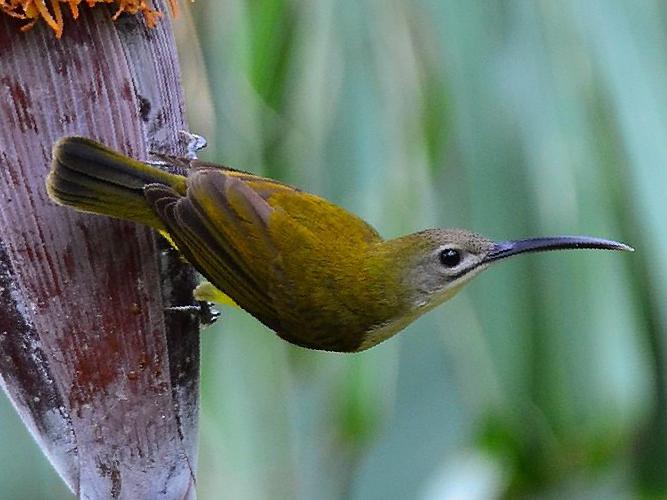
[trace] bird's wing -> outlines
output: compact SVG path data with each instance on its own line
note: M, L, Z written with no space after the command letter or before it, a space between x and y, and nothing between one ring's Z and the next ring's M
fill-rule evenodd
M354 350L362 326L357 325L357 306L346 291L348 282L355 279L365 247L381 239L379 235L361 219L323 199L278 182L244 173L216 168L200 168L191 170L185 197L162 185L148 185L143 191L181 252L205 277L242 307L287 340L303 346L336 350Z
M281 270L275 268L277 251L271 240L267 227L273 208L262 198L240 180L227 175L221 170L206 169L193 172L188 178L188 189L185 197L170 188L155 184L144 187L145 196L167 228L169 233L182 253L206 278L272 329L280 332L280 320L270 293L271 281Z
M255 175L251 173L222 166L201 162L196 159L193 163L193 169L222 169L227 176L241 181L261 197L270 207L282 209L291 221L295 222L312 233L313 237L330 242L332 233L337 236L338 241L345 242L346 247L359 249L367 244L375 242L382 239L376 230L362 219L340 207L322 198L299 189L293 186L276 180Z

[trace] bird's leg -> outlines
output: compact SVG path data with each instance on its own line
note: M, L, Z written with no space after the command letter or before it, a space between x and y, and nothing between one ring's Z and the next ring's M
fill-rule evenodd
M204 302L199 302L195 305L173 306L165 307L164 310L166 313L181 314L187 314L197 318L201 326L210 326L218 320L221 314L214 306L212 303Z
M202 308L199 304L195 305L173 306L164 307L164 311L167 312L184 313L199 314Z
M185 314L193 318L198 320L201 326L208 326L212 324L220 317L220 313L213 304L197 296L196 290L199 286L193 291L191 295L184 290L175 290L167 283L163 283L163 300L168 304L176 304L174 305L166 305L162 310L167 314L181 315ZM166 231L159 231L163 238L157 238L157 245L160 250L159 254L162 271L161 276L165 279L179 272L180 265L175 268L175 264L181 264L187 261L177 249L172 239Z
M207 281L204 281L197 286L193 293L194 298L197 303L196 305L172 306L164 308L166 312L175 313L183 313L190 314L197 317L203 326L208 326L214 323L221 315L215 304L224 304L238 307L234 301Z

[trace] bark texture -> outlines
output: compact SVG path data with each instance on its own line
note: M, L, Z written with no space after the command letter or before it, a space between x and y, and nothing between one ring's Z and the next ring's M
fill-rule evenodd
M61 41L42 25L26 33L18 32L19 22L0 16L0 382L35 438L68 486L82 498L194 498L197 442L199 346L197 319L186 313L165 310L168 306L192 304L193 272L171 252L160 248L160 239L147 228L108 218L81 214L50 202L44 187L53 142L64 135L86 135L141 159L151 150L180 155L178 131L186 128L175 48L169 19L165 17L156 29L147 29L139 16L125 16L114 24L110 9L98 7L92 10L82 8L79 22L68 21Z

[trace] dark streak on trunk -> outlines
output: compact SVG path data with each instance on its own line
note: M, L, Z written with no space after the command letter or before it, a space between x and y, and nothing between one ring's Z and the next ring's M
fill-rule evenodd
M149 149L178 155L178 130L185 128L177 59L169 20L165 17L156 30L147 30L140 19L130 15L112 24L108 8L82 9L79 22L68 22L61 42L43 24L26 33L17 32L17 22L0 16L0 381L32 434L70 488L83 498L194 498L197 442L199 346L197 319L184 313L164 313L168 305L192 305L193 272L172 252L159 250L160 239L148 229L130 223L81 214L54 205L45 194L44 179L49 167L51 144L63 135L78 134L89 136L136 157L145 157Z

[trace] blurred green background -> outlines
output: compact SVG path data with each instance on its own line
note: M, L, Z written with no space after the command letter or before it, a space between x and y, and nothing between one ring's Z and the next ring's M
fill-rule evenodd
M210 140L203 157L284 180L329 198L364 217L388 237L432 226L465 227L497 239L553 234L588 234L624 240L638 248L635 254L592 252L553 253L517 258L482 275L455 299L416 322L399 336L358 356L320 353L289 346L241 311L223 309L223 320L203 333L200 493L202 499L351 499L667 498L667 4L658 0L514 1L466 0L198 0L177 23L191 128ZM0 396L0 498L70 498L7 402Z

